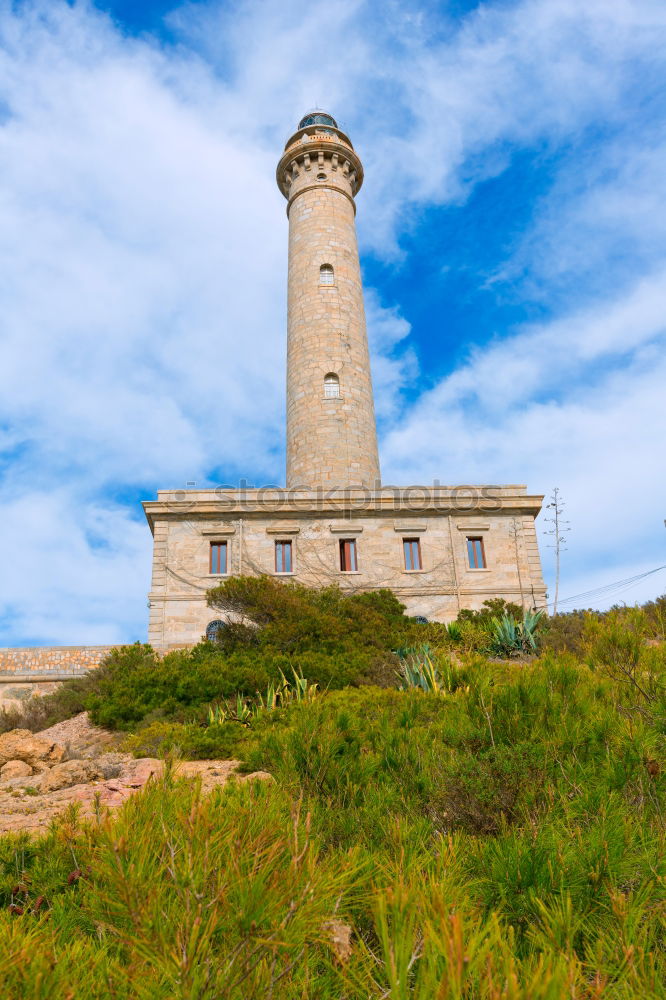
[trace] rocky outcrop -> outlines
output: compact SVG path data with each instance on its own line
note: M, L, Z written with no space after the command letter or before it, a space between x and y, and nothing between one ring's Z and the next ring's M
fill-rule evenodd
M164 761L152 758L135 758L112 748L117 739L89 723L85 713L36 735L26 730L14 730L0 737L0 833L45 830L53 818L75 802L83 818L97 816L99 812L119 806L148 782L159 778L164 772ZM274 780L265 771L243 776L235 775L238 761L213 761L180 762L176 768L178 776L199 780L205 793L224 784L233 776L240 781L257 779ZM53 740L54 735L63 740L62 744Z
M27 730L16 729L0 735L0 767L11 761L22 761L32 766L35 762L44 762L50 766L64 760L65 752L64 748L53 741L34 734Z
M69 760L56 765L39 776L34 783L34 787L43 794L65 788L94 781L102 777L100 770L91 761L83 760Z
M17 778L24 778L33 775L33 768L27 763L21 760L17 759L6 762L0 769L0 782L8 781Z

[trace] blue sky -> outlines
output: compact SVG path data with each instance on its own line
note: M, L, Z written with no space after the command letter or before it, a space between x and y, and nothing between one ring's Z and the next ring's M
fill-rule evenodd
M0 225L2 308L0 320L0 537L5 567L0 579L2 644L110 642L144 637L151 541L139 504L161 487L282 480L287 222L273 172L284 141L306 108L323 105L347 128L363 160L367 178L358 199L358 221L385 482L526 483L534 493L561 488L571 524L560 592L570 596L666 564L663 454L666 316L666 6L658 0L519 0L515 2L324 2L70 3L0 3ZM632 602L664 592L664 573L619 595ZM552 554L541 541L547 580L552 583Z

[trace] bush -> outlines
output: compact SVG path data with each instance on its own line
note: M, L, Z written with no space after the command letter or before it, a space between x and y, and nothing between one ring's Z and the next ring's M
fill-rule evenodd
M245 739L242 726L232 723L203 727L199 725L159 721L153 721L142 726L135 732L124 739L121 748L137 757L147 756L164 758L170 755L190 760L211 759L224 760L234 758L242 748Z
M244 616L245 621L222 630L217 641L227 653L250 646L259 650L269 649L275 654L293 655L308 652L336 655L343 670L345 655L362 655L369 668L373 661L384 664L391 650L406 644L406 640L418 631L418 626L404 614L404 608L389 589L347 596L336 585L318 589L295 583L286 583L271 577L241 577L230 578L208 592L207 601L212 608ZM248 628L247 622L254 623L254 627Z
M620 612L595 624L587 634L588 663L550 652L522 665L461 656L445 695L364 685L329 692L258 715L249 726L231 722L205 728L188 719L144 719L127 743L135 753L238 757L246 770L268 770L276 783L229 786L203 798L195 782L179 781L169 769L111 817L81 827L73 809L40 842L0 837L0 986L7 997L133 997L148 1000L264 997L365 1000L369 997L542 1000L615 1000L662 996L666 972L664 917L666 910L666 764L661 696L666 672L664 648L645 644L644 618ZM146 647L120 653L115 667L129 686L142 663L149 675L158 663ZM223 654L205 644L170 668L177 683L184 668L240 655L240 649ZM649 674L653 700L640 696L624 668L642 685ZM442 677L446 663L434 649L427 654Z
M514 619L522 619L524 608L512 602L508 602L501 598L492 598L484 601L481 610L463 609L458 613L457 622L467 621L472 622L490 630L494 618L501 618L506 615Z
M363 684L394 685L398 661L394 651L419 634L419 626L403 614L404 608L389 590L345 596L335 585L318 590L265 577L235 577L209 592L209 603L242 614L246 620L231 624L220 632L218 642L203 641L193 648L171 651L161 658L150 646L139 643L114 649L100 667L81 678L64 683L55 694L30 702L25 711L5 714L3 729L25 726L36 730L89 709L93 722L112 730L132 731L142 724L159 720L185 724L205 722L207 705L237 696L252 697L294 670L323 690Z
M558 653L569 652L581 657L585 647L585 633L586 623L589 617L596 616L594 612L579 610L566 613L561 613L549 617L544 624L542 639L543 647Z

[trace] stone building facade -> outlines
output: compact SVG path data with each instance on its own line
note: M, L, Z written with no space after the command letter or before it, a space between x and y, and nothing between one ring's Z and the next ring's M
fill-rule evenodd
M219 628L225 617L215 619L206 605L206 590L228 575L266 573L320 587L335 581L348 592L389 586L414 616L448 622L464 607L477 608L489 597L503 597L528 607L545 607L545 592L534 525L544 497L527 494L525 486L381 486L372 387L355 225L355 199L363 180L362 164L350 141L329 115L317 111L306 116L287 143L277 169L277 184L287 200L289 224L289 275L287 340L287 489L158 491L158 499L143 504L155 540L150 605L149 640L158 650L193 643Z

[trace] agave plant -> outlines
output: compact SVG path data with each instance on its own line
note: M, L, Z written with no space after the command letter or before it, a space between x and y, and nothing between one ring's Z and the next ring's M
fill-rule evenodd
M271 680L268 685L265 695L257 691L257 703L255 707L257 715L261 711L272 711L278 707L280 702L282 688L275 685Z
M524 611L522 626L522 633L525 646L532 651L536 651L537 647L537 630L544 616L544 611L541 609L534 612Z
M448 638L455 642L459 642L462 638L463 632L461 626L458 622L454 621L445 625L448 637Z
M255 712L253 710L240 695L237 695L235 706L231 706L225 701L221 704L208 707L208 725L221 725L229 721L238 722L244 725L249 725L249 721Z
M282 684L279 690L280 700L280 704L285 705L294 702L310 702L317 696L318 688L317 684L311 682L292 666L291 671L293 680L287 679L281 670L280 675Z
M431 655L429 644L424 644L420 647L407 649L400 652L400 668L397 674L399 681L399 687L403 690L418 688L426 692L439 694L446 693L451 689L450 676L444 681Z
M311 702L318 695L318 685L303 677L302 673L292 667L293 681L288 679L281 670L278 685L271 681L264 694L257 692L254 704L248 704L240 695L236 696L235 706L231 706L226 702L208 707L208 726L221 725L227 722L238 722L247 726L260 715L295 702Z
M494 617L491 622L492 638L489 650L492 654L499 656L510 656L535 652L537 648L537 630L544 613L542 609L535 612L524 611L522 621L518 622L510 615L505 614L500 618Z

